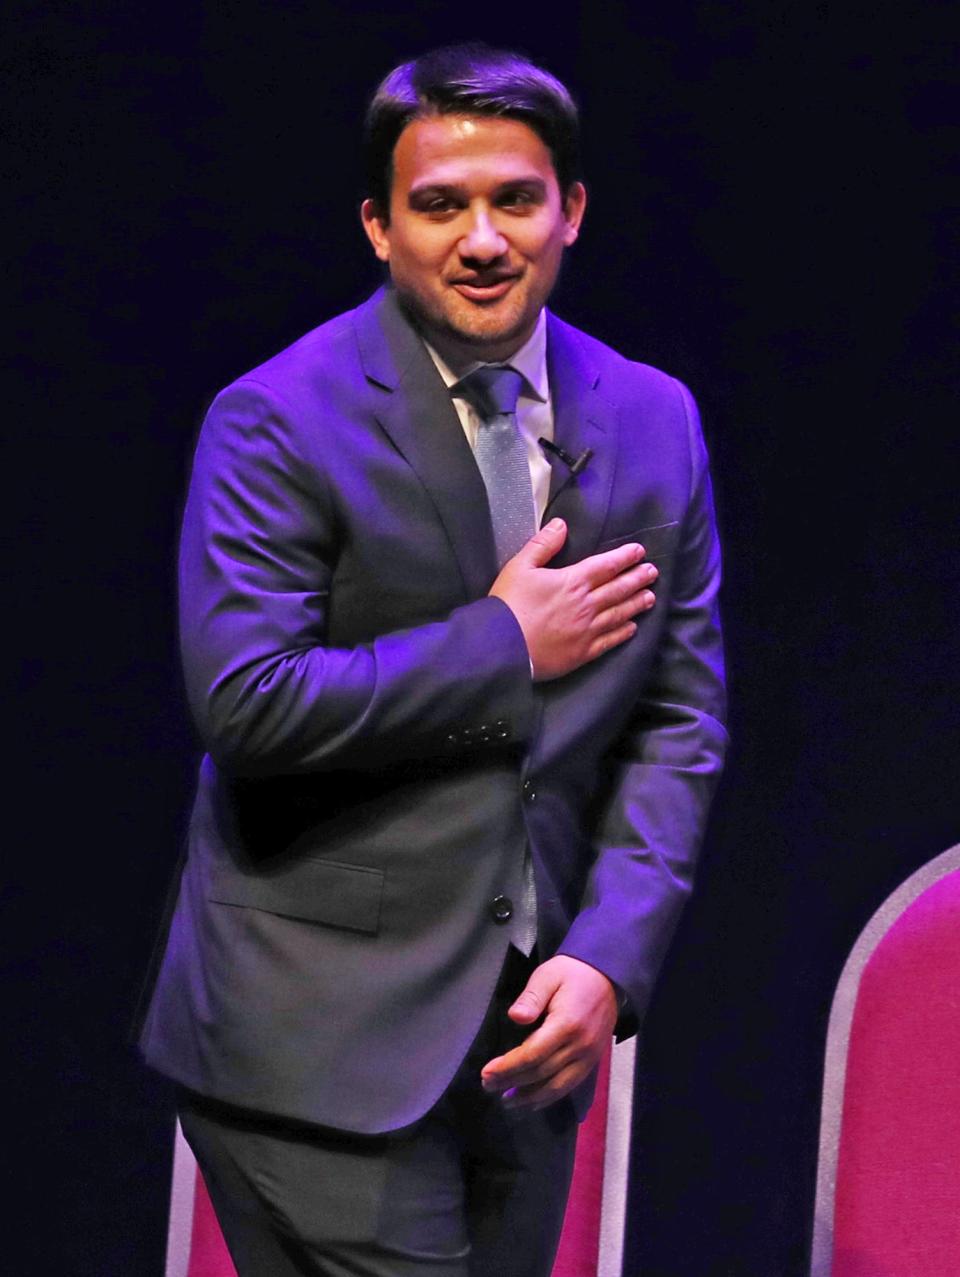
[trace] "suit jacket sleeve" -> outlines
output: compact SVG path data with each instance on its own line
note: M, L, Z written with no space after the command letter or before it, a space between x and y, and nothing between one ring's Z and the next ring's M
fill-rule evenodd
M318 466L305 462L299 439L305 425L276 391L247 378L224 391L211 408L199 440L185 513L180 562L181 642L189 702L207 748L220 765L238 774L263 775L346 767L363 769L477 748L477 737L493 736L492 744L524 739L533 719L534 703L526 645L513 613L498 599L482 598L455 609L443 620L384 635L348 650L325 644L327 599L337 554L337 520Z
M617 1030L621 1035L632 1030L646 1009L655 979L693 881L695 864L726 744L723 661L717 601L720 578L720 558L706 454L694 401L678 382L690 441L692 478L689 504L681 530L671 597L659 601L669 609L650 677L629 724L607 761L607 786L594 833L595 855L582 906L558 952L581 958L605 973L627 996L628 1011Z

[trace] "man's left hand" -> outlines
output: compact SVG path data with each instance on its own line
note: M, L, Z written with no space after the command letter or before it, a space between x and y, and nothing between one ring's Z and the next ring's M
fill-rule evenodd
M618 1015L618 998L614 985L606 976L582 960L560 954L535 968L524 990L509 1009L508 1014L516 1024L532 1024L543 1016L542 1022L521 1045L487 1063L480 1073L484 1091L502 1094L505 1107L540 1109L561 1099L583 1081L599 1061L611 1037Z

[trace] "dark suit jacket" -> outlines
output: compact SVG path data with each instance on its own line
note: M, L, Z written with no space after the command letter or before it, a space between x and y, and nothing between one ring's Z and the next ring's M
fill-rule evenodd
M181 887L142 1040L147 1060L188 1087L236 1104L362 1133L398 1128L420 1117L442 1093L479 1028L509 943L498 897L519 898L524 843L532 848L538 896L540 954L574 954L609 975L640 1017L685 897L724 745L722 663L716 608L719 562L704 449L693 402L684 387L549 316L548 357L557 442L574 454L590 446L594 459L575 480L558 464L546 517L564 516L570 533L558 566L628 540L641 540L660 570L657 604L628 643L561 680L534 685L520 628L504 603L486 596L497 570L485 489L448 393L391 290L312 332L218 396L200 435L185 518L181 566L182 644L189 699L206 745Z

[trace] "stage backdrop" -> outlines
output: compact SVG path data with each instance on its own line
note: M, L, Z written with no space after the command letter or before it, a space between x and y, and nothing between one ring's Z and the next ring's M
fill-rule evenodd
M435 0L133 4L13 0L4 18L8 127L4 187L18 217L7 236L13 390L5 396L6 630L11 641L5 889L6 1098L15 1120L4 1142L11 1273L160 1274L173 1138L170 1089L141 1069L126 1039L188 810L198 747L185 713L175 655L173 569L178 518L193 439L203 408L220 385L368 292L379 278L356 221L361 185L356 133L366 91L397 60L443 40L477 36L522 47L576 87L584 110L590 211L555 304L561 315L688 382L700 400L712 452L725 545L733 750L695 901L685 918L642 1043L626 1272L651 1277L798 1277L804 1270L812 1210L823 1041L832 987L860 927L899 879L957 839L956 768L960 654L956 538L956 438L945 159L957 149L948 97L952 42L946 5L907 0L891 26L875 5L849 3L841 19L817 4L610 1L542 7L501 2L466 11Z

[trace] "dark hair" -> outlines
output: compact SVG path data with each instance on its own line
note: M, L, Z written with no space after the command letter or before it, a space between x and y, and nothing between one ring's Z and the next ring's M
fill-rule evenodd
M579 126L577 108L565 86L552 75L517 53L494 49L482 43L473 42L435 49L390 71L377 90L366 114L364 138L368 193L382 216L389 212L394 147L404 128L415 118L438 114L501 116L521 120L536 132L550 151L560 190L565 194L579 173Z

